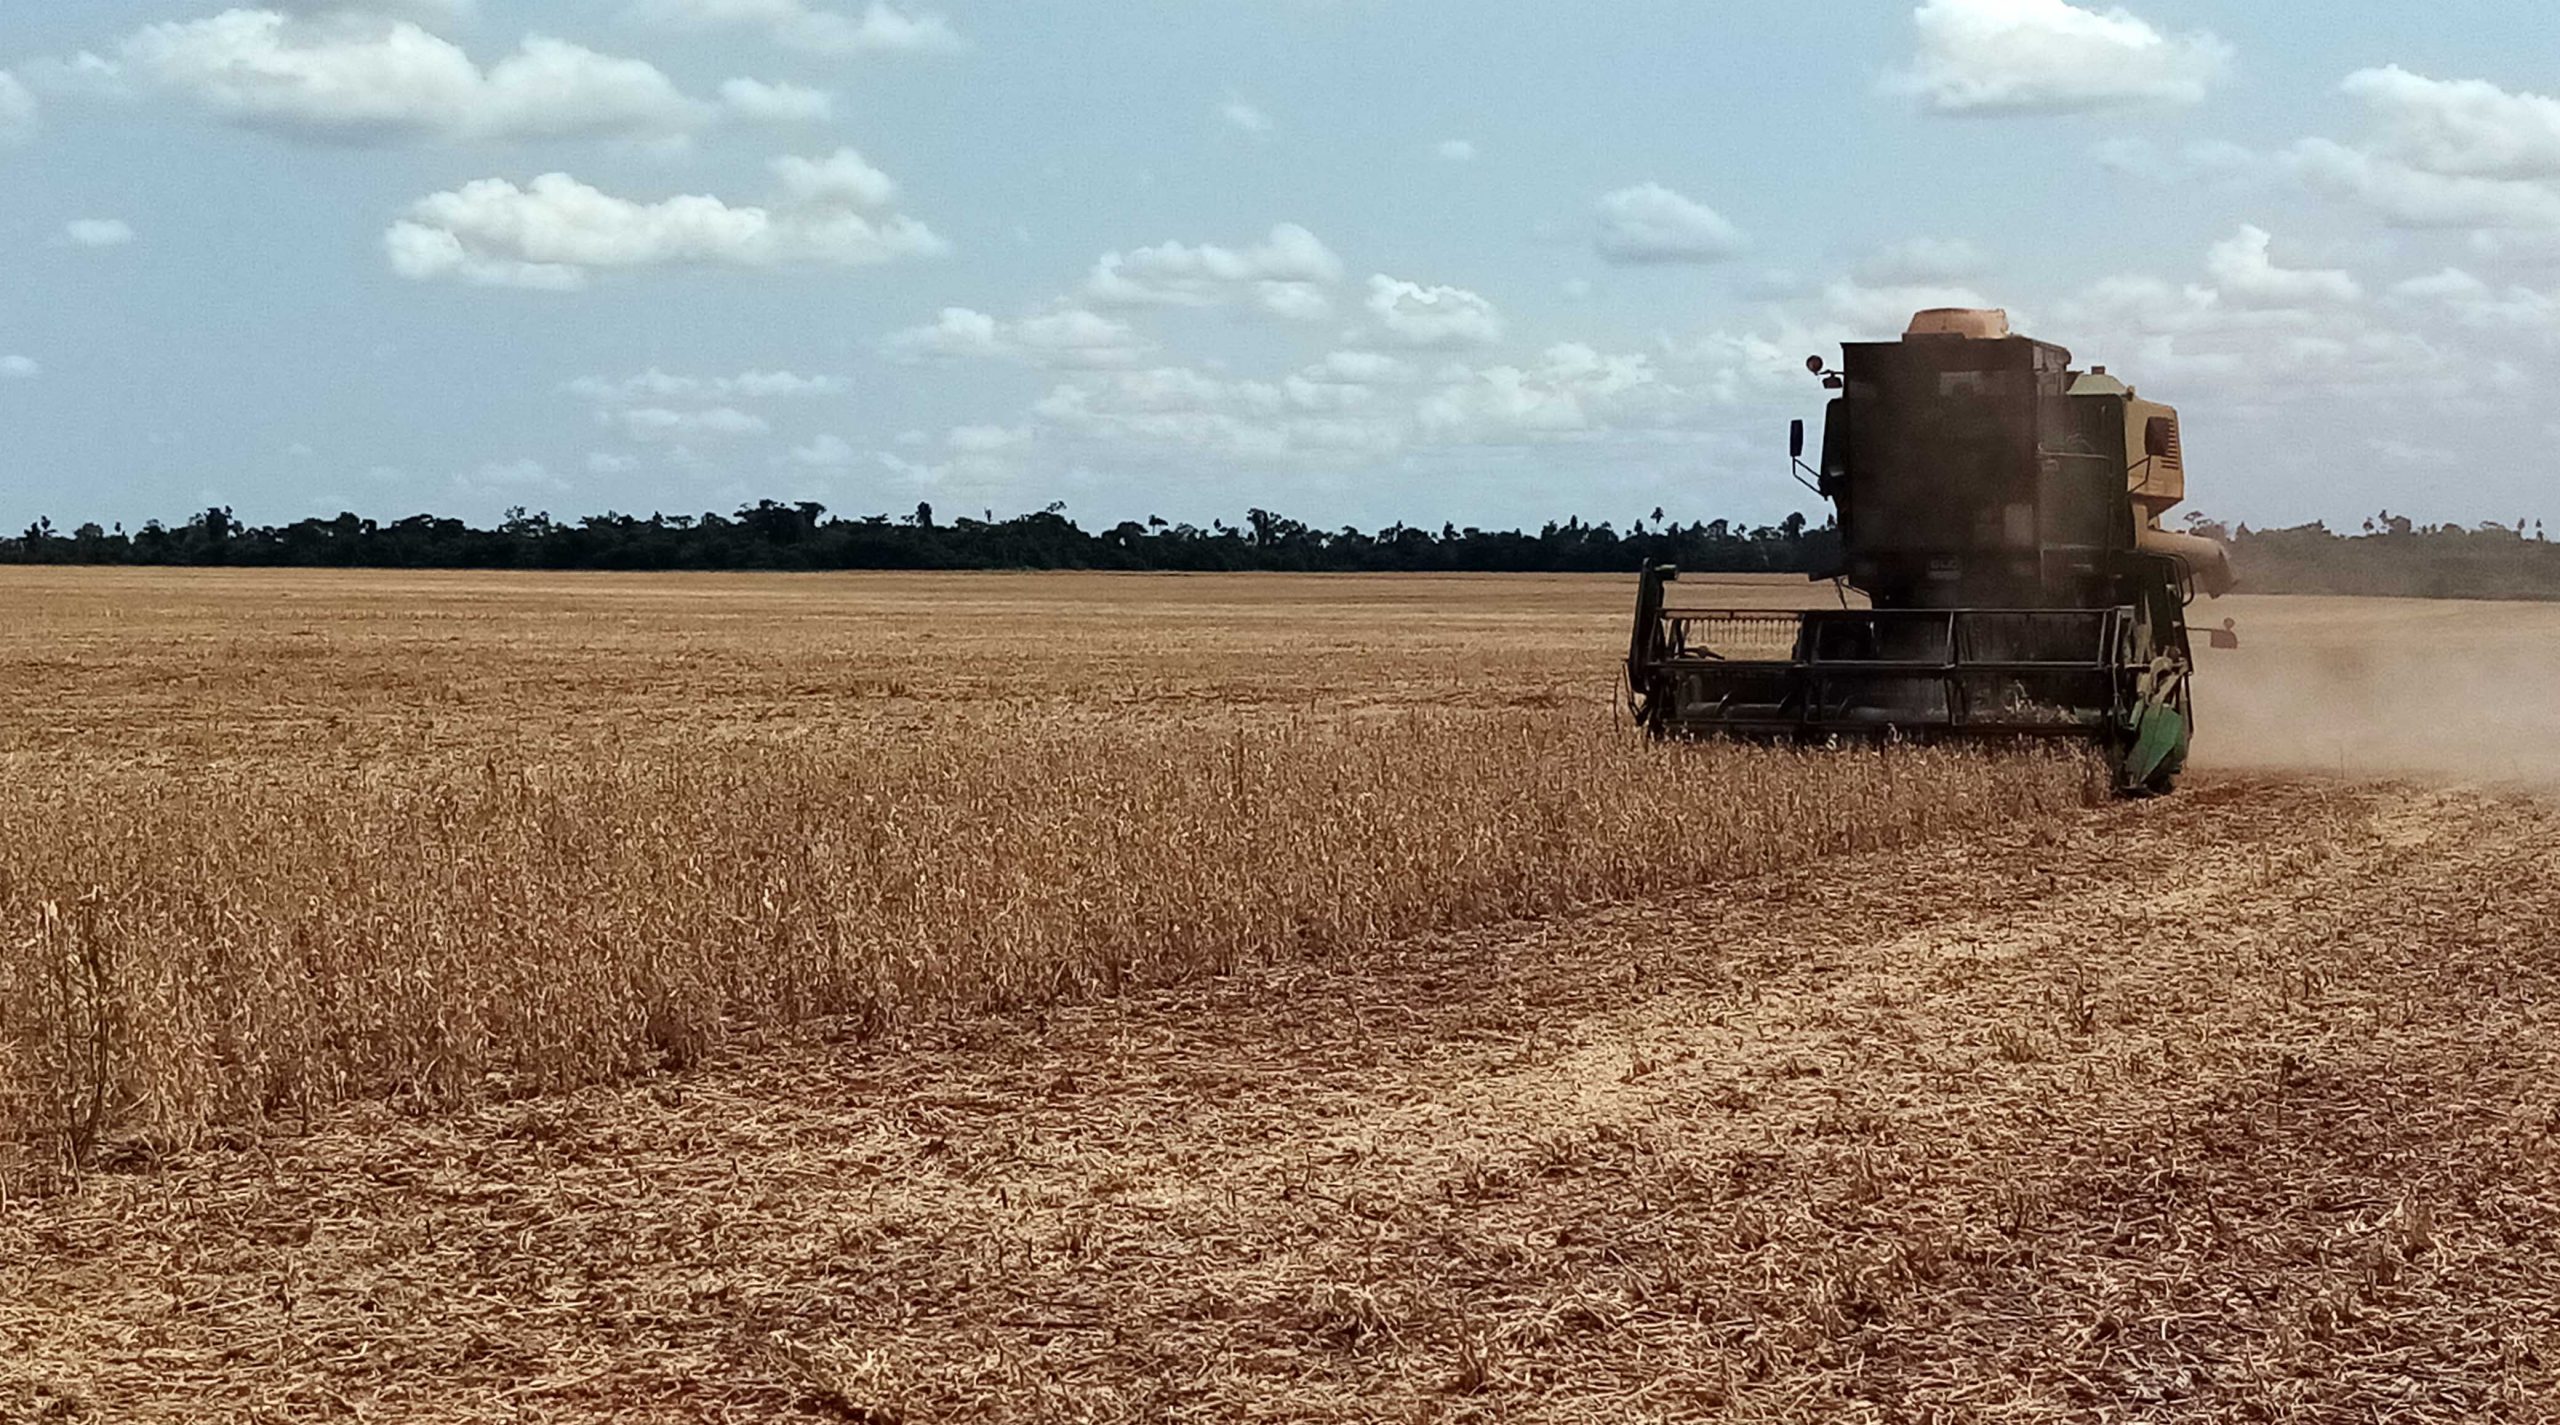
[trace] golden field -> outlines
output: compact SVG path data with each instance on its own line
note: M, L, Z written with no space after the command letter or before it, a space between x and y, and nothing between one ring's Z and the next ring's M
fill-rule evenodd
M1682 887L2079 803L2087 779L2072 761L1649 748L1611 720L1612 584L1589 580L1020 578L587 578L81 573L16 576L0 595L21 612L0 650L10 802L0 809L0 922L17 928L0 965L0 1132L24 1172L63 1166L111 1139L182 1143L211 1125L310 1112L352 1096L453 1103L686 1065L725 1040L822 1018L867 1032L914 1014L1036 1004ZM1802 585L1741 583L1713 591L1764 603L1803 593Z
M1610 719L1629 589L1622 580L981 577L667 578L0 572L0 1139L0 1421L873 1421L2548 1421L2560 1396L2559 817L2549 804L2554 611L2522 606L2235 600L2244 649L2204 655L2197 771L2174 798L2092 804L2070 763L1644 747ZM1827 592L1785 582L1689 586L1687 602L1780 604Z

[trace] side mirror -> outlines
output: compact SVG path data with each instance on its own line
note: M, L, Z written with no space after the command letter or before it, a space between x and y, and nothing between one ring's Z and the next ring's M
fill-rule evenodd
M2175 460L2177 440L2174 418L2155 415L2147 421L2145 429L2145 453L2155 459Z
M1801 459L1806 446L1806 434L1805 423L1801 418L1790 422L1790 450L1792 459Z
M1806 368L1811 374L1819 375L1823 373L1825 366L1824 359L1817 354L1806 359Z

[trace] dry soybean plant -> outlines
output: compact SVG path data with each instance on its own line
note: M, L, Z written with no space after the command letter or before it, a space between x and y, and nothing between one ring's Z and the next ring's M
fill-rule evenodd
M1907 750L1842 754L1649 746L1584 714L1547 713L1499 720L1453 713L1260 725L1105 725L1068 731L1028 718L830 747L750 744L687 755L658 749L402 770L318 769L293 777L171 773L105 782L20 769L21 795L0 812L0 917L14 930L0 958L0 1134L26 1163L60 1159L114 1134L177 1141L213 1125L371 1095L447 1102L478 1091L547 1089L692 1060L736 1030L833 1016L872 1029L905 1015L1033 1004L1294 956L1355 954L1411 934L1712 882L1822 855L2074 805L2086 790L2075 762Z

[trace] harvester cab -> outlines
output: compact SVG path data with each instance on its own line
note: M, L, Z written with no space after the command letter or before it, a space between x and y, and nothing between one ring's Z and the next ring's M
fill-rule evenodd
M2011 333L2003 311L1941 310L1918 313L1900 341L1847 344L1839 371L1808 363L1836 395L1829 403L1812 484L1836 507L1840 564L1813 573L1864 594L1869 607L1799 613L1687 609L1672 605L1677 569L1650 565L1643 574L1627 669L1635 717L1654 734L1818 742L1835 739L2074 738L2102 747L2122 792L2165 792L2185 766L2192 725L2187 604L2230 589L2230 564L2218 543L2163 527L2162 518L2186 497L2178 415L2098 367L2075 371L2064 348Z

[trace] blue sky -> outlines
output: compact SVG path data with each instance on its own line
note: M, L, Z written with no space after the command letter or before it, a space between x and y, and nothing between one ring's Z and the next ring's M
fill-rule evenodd
M1915 306L1983 302L2183 407L2197 505L2227 519L2352 521L2384 505L2432 519L2553 518L2560 416L2560 33L2532 0L2443 0L2421 8L2138 0L2131 10L2032 0L1833 5L1647 0L1564 8L1502 0L1132 0L1116 5L828 0L303 0L278 8L131 0L0 4L0 522L170 519L218 502L257 522L326 513L704 511L772 495L853 511L1033 509L1058 499L1088 524L1153 513L1201 521L1261 504L1323 524L1777 516L1806 502L1784 471L1783 422L1820 410L1803 357L1894 332Z

